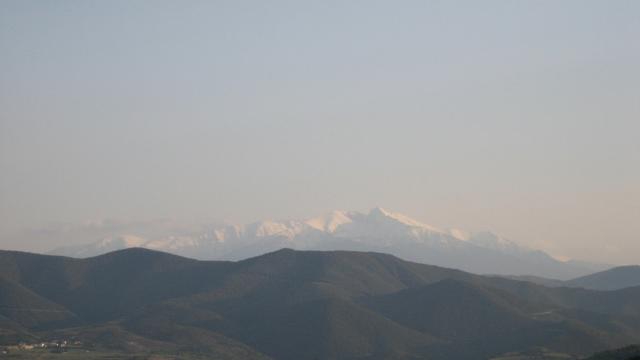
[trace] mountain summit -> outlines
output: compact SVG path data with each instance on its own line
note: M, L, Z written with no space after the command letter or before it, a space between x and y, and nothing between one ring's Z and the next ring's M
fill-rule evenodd
M570 279L604 269L600 267L581 266L574 263L564 263L556 260L544 252L528 248L490 232L471 233L463 230L442 230L402 214L378 207L366 212L336 210L317 217L300 220L267 220L244 225L233 225L227 224L187 229L166 234L156 231L148 231L155 235L150 237L135 233L115 233L89 244L55 249L51 254L75 257L91 257L111 251L133 247L141 247L204 260L240 260L284 248L303 250L349 250L386 252L408 260L461 269L472 272L511 275L531 275L562 279Z

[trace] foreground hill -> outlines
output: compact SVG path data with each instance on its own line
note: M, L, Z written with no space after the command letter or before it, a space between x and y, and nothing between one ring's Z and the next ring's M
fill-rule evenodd
M600 353L588 358L587 360L640 360L640 345L630 346L615 350L607 351Z
M100 239L92 243L54 249L51 254L84 258L132 247L141 247L204 260L240 260L257 256L283 248L291 248L301 250L336 250L369 251L388 253L412 261L448 267L454 267L477 274L532 275L566 280L604 270L607 266L574 261L562 262L541 251L523 246L490 232L469 233L458 229L443 230L403 215L380 208L375 208L367 213L351 211L336 211L314 218L302 220L262 221L245 225L208 225L183 228L177 225L168 226L163 223L150 223L147 229L139 224L132 228L124 226L121 230L112 223L103 231L83 229L79 235L84 239ZM66 240L70 233L68 228L62 234Z
M97 348L134 352L162 352L198 354L217 359L486 359L510 352L541 348L577 356L637 342L640 337L640 287L613 291L545 287L527 282L481 276L445 268L408 262L387 254L341 251L297 251L285 249L238 262L199 261L135 247L87 259L78 259L5 251L0 252L0 275L2 290L0 309L0 341L11 342L22 336L25 340L70 337Z

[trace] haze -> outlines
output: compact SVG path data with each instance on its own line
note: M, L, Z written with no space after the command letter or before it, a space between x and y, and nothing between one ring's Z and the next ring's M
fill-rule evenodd
M0 12L0 248L45 251L62 244L24 236L24 229L45 229L57 223L81 224L104 219L131 221L172 218L188 221L207 219L247 222L267 218L304 218L335 209L363 210L380 205L437 226L492 231L560 256L619 264L640 262L640 19L640 1L388 1L310 2L214 1L1 1Z

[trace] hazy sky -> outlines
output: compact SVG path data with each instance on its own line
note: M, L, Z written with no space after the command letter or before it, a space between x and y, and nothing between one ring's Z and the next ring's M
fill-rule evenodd
M434 225L475 230L490 229L522 243L544 248L556 255L620 263L640 261L640 1L214 1L0 1L0 247L43 251L58 245L16 237L17 229L46 227L53 223L77 223L108 218L139 220L167 217L183 219L223 219L242 223L264 218L306 217L334 209L364 210L379 205Z

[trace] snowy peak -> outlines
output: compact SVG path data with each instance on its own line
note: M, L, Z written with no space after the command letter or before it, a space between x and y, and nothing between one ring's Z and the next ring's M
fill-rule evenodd
M475 232L475 233L453 228L447 230L447 233L459 240L465 241L474 245L481 247L511 254L517 254L532 251L532 250L524 246L518 244L510 240L489 231Z
M295 227L290 226L282 222L268 221L262 221L249 225L247 228L247 235L255 237L259 237L280 236L290 237L295 231Z
M409 217L399 213L395 213L384 209L380 207L376 207L369 211L368 217L372 220L377 221L394 222L411 227L415 227L436 232L441 232L441 231L432 226L422 223Z
M352 240L362 244L367 244L376 247L389 247L400 244L419 243L436 243L440 246L455 246L460 241L448 234L443 232L432 226L422 223L407 216L377 207L366 213L352 212L342 214L349 219L343 218L340 225L336 226L331 235L346 239Z
M343 211L336 210L318 217L306 220L304 223L309 226L313 228L321 231L330 233L334 233L339 226L353 222L353 220L350 213Z
M519 253L528 252L532 250L510 240L500 236L488 231L483 231L485 232L480 232L471 234L467 241L478 246L507 253L515 254Z
M442 232L436 228L413 219L407 216L377 207L365 213L338 210L332 211L320 216L300 221L293 220L275 221L261 221L241 227L241 235L245 237L256 238L281 237L293 239L302 234L319 231L331 235L336 234L342 237L352 238L377 234L381 236L391 236L408 235L418 232Z
M460 240L466 241L470 239L471 237L471 233L467 231L460 229L452 228L447 230L448 233L452 236Z

